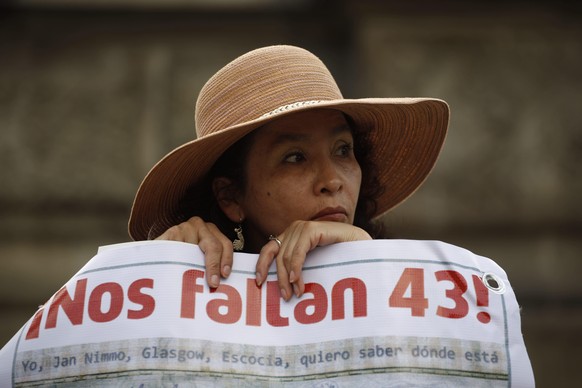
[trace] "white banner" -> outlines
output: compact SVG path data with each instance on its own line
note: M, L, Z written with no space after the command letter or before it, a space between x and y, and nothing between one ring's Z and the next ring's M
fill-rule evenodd
M202 386L231 385L241 386L274 385L331 387L350 386L413 386L534 387L532 370L521 333L519 307L505 272L495 262L458 247L440 242L397 240L377 240L339 244L312 251L303 267L306 295L287 302L281 299L274 267L261 289L254 284L256 255L235 254L232 274L214 291L206 285L202 253L197 246L179 242L149 241L105 246L25 324L0 353L0 387L58 384L62 386Z

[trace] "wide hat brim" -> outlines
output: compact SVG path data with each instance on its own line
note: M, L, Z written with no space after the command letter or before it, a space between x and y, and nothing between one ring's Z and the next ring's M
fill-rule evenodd
M449 120L449 107L444 100L429 98L369 98L365 99L346 99L312 102L289 107L244 123L228 127L180 146L169 153L152 168L139 187L132 208L129 223L129 234L135 240L144 240L161 234L168 228L185 220L185 213L180 207L188 189L202 182L205 176L219 157L232 145L247 134L273 120L300 111L325 108L339 110L352 118L357 130L370 131L369 135L371 147L369 154L378 171L378 180L383 192L377 199L376 218L398 205L415 192L425 180L435 165L446 136ZM211 205L200 203L200 208Z

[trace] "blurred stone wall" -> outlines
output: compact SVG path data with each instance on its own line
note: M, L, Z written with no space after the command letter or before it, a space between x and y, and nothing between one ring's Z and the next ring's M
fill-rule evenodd
M293 8L256 7L251 10L191 8L150 9L25 7L0 14L0 201L0 343L5 343L34 312L37 305L43 303L95 253L98 246L127 241L126 223L135 190L151 166L168 151L194 137L193 109L197 93L208 77L234 57L259 46L282 43L296 44L312 50L328 64L346 97L431 96L448 100L452 110L450 132L439 164L423 187L410 199L384 219L395 237L445 240L496 260L508 273L523 309L523 329L539 387L565 385L577 375L582 345L582 287L577 275L582 271L582 208L577 204L582 191L582 42L581 7L565 2L475 2L471 3L343 1L337 2L303 1Z

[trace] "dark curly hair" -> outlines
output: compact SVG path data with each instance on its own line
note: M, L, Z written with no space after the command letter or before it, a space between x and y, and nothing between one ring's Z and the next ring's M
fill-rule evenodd
M226 236L232 239L236 238L234 230L238 225L229 220L220 208L212 190L212 182L217 177L226 177L232 182L233 188L244 191L246 187L246 173L245 169L247 157L255 135L257 131L255 130L241 139L224 152L200 184L191 187L186 193L180 207L182 211L182 220L185 221L193 216L200 216L204 221L214 223ZM371 142L369 136L371 128L360 128L356 126L351 118L344 114L354 136L354 154L360 166L362 173L362 181L354 221L354 225L363 229L374 238L382 237L383 231L382 224L372 219L376 211L376 200L384 189L379 183L377 167L370 157ZM200 187L204 189L200 193ZM205 204L202 208L199 204Z

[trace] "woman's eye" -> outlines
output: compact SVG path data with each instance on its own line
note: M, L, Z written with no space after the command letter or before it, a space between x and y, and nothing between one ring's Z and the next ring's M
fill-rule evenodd
M348 143L344 144L337 148L336 155L341 156L347 156L351 155L353 150L353 145L351 144L346 144Z
M305 156L300 152L296 152L291 154L290 154L285 157L284 161L288 163L297 163L305 160Z

